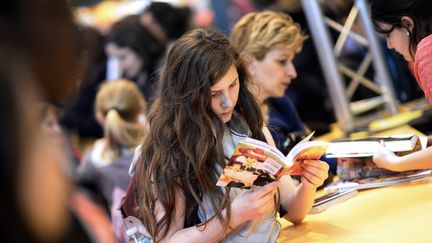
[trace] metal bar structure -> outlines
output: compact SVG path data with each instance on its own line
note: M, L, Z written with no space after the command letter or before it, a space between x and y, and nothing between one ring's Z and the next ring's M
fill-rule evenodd
M333 20L324 16L320 7L319 0L301 0L302 5L313 37L314 43L318 50L318 55L334 107L337 120L342 130L346 132L353 131L356 127L356 112L350 109L350 101L357 87L362 85L378 94L382 99L388 110L393 115L398 113L398 103L394 94L393 87L387 67L385 63L380 44L375 33L370 16L370 9L366 0L355 0L346 22L342 25ZM337 61L348 38L352 39L361 45L367 47L369 51L362 62L360 66L356 71L352 70ZM366 38L352 30L356 18L360 19L363 25ZM372 62L373 64L377 83L363 76ZM334 45L328 30L329 27L338 31L341 34ZM347 90L342 74L352 79Z
M383 56L383 52L376 36L374 28L372 24L370 12L370 7L366 0L356 0L355 4L359 10L360 18L363 24L370 46L370 50L373 54L375 71L377 75L377 80L380 84L383 95L382 95L388 108L393 115L398 113L398 105L395 96L393 87L389 73Z
M344 94L345 86L337 67L336 59L333 51L332 44L328 30L324 23L324 18L318 2L314 0L302 0L301 2L313 36L314 43L317 48L320 61L322 67L323 67L325 79L330 93L330 97L334 106L335 114L339 125L343 131L352 130L354 127L353 118L349 109L348 102Z

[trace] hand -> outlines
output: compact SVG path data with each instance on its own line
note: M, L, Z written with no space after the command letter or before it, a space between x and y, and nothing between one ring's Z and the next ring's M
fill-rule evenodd
M399 157L385 147L383 142L381 141L377 152L373 157L373 161L378 167L383 168L390 170L397 170L397 165L399 158Z
M255 190L246 190L241 193L235 198L231 204L231 217L230 226L234 228L248 221L261 217L270 213L275 209L275 205L274 196L280 183L279 181L275 181Z
M325 162L318 160L304 160L301 164L301 165L303 169L301 180L302 184L307 187L315 189L323 184L325 180L328 176L329 165Z

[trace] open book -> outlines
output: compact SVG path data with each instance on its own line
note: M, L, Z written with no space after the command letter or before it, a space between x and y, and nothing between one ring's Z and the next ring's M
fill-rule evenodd
M384 141L384 146L398 155L402 156L422 149L418 136L414 135L399 135L401 136L379 137L372 137L354 140L348 140L331 142L327 150L326 155L328 158L334 157L338 158L337 174L340 180L349 181L373 177L377 177L388 176L398 174L398 172L392 171L377 167L372 161L372 157L378 150L380 141Z
M253 186L261 186L278 179L284 175L300 175L302 170L300 163L306 159L318 159L324 154L328 144L324 142L314 141L309 141L313 134L311 134L293 147L286 157L277 149L261 141L249 138L242 140L238 145L223 171L217 183L218 186L225 186L245 188L250 188Z
M362 157L373 156L378 150L380 141L383 141L385 147L399 155L404 155L404 152L408 152L421 149L421 145L418 135L399 135L398 136L376 137L370 137L362 139L351 139L335 141L331 142L326 152L326 157L331 158L341 158Z

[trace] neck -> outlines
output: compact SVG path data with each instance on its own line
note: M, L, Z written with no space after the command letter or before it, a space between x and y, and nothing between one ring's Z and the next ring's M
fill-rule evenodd
M254 81L252 86L251 91L254 96L256 99L259 105L262 106L264 104L266 104L268 96L265 94L264 93L262 89L260 89L258 85L257 86L255 81Z
M268 104L265 100L265 102L260 103L260 108L262 113L263 119L265 124L268 124L269 118L269 109Z

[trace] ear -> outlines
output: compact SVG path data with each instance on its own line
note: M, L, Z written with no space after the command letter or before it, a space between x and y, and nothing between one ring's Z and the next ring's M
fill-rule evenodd
M407 28L411 33L414 27L414 22L412 18L407 16L403 16L401 19L402 27Z
M261 61L254 57L253 55L248 54L244 56L244 61L245 59L248 66L248 70L249 69L252 76L254 75L254 69L255 71L257 66Z

